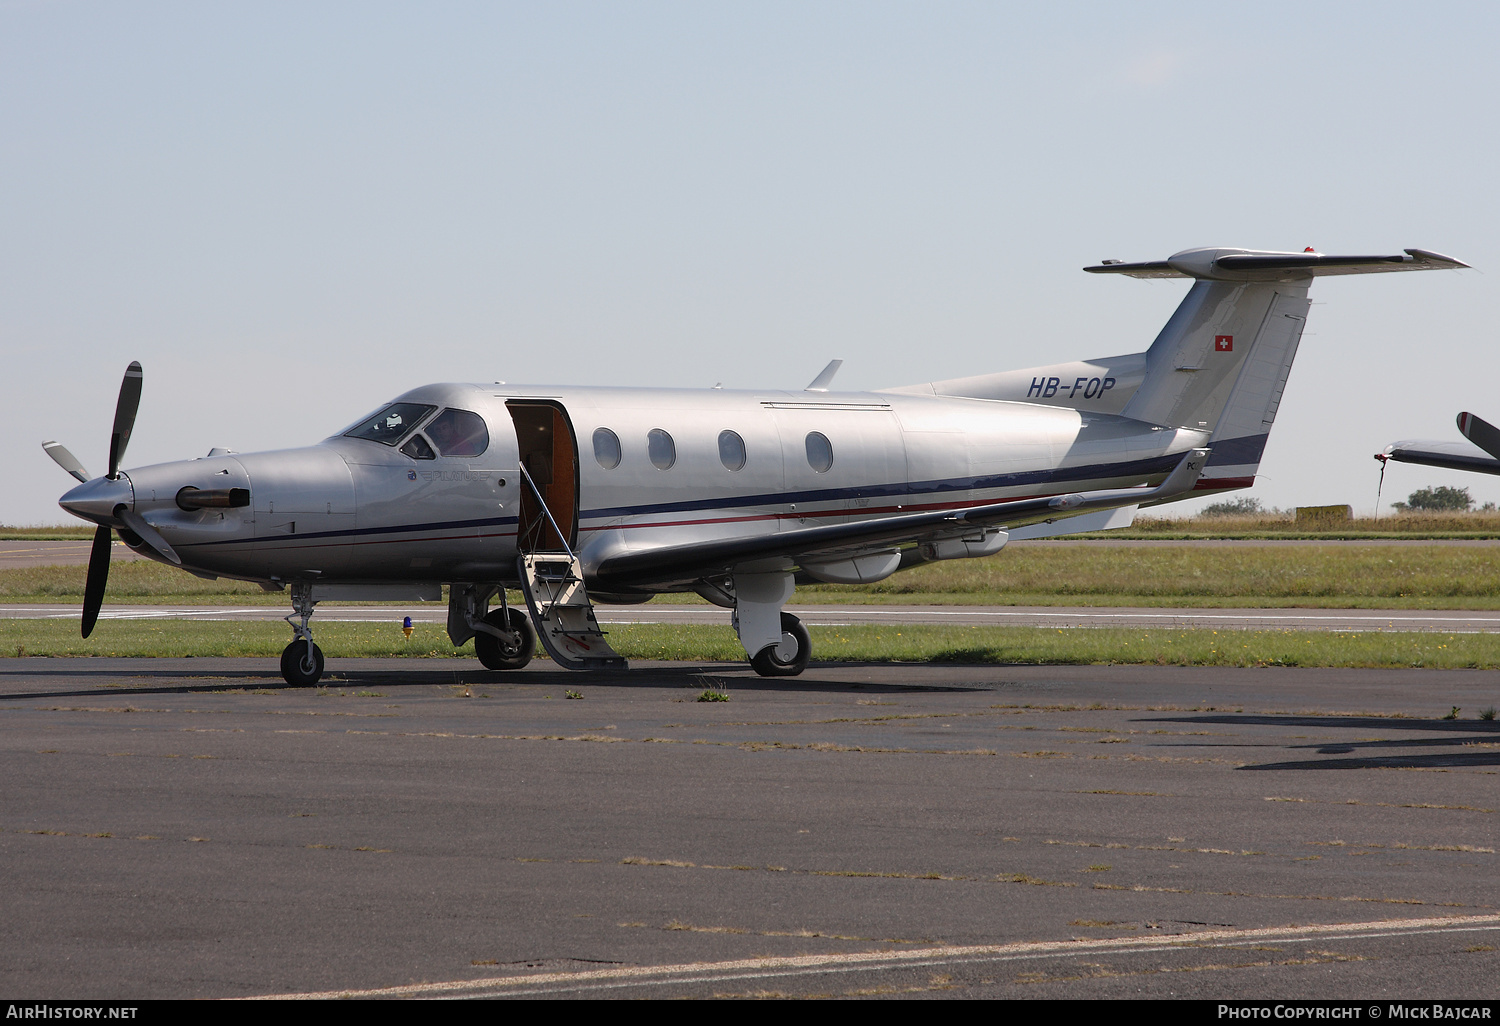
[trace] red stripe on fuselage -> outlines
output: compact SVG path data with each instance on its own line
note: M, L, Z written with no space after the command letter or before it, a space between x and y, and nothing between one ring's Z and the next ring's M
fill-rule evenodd
M1028 495L1003 499L971 500L958 503L923 503L894 506L814 510L799 512L771 513L748 516L653 522L649 521L581 527L579 531L591 531L662 527L697 526L708 524L728 524L755 521L809 519L834 516L852 516L861 517L880 514L969 509L1006 502L1048 497L1041 495ZM1072 493L1051 493L1058 495Z

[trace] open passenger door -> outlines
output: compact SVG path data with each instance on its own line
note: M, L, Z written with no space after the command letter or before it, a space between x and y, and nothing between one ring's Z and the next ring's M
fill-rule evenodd
M519 578L538 637L555 662L568 669L625 669L626 661L611 649L597 621L582 578L581 564L572 547L576 543L578 511L578 461L576 441L566 411L554 402L517 400L506 403L517 433L522 485L517 537Z

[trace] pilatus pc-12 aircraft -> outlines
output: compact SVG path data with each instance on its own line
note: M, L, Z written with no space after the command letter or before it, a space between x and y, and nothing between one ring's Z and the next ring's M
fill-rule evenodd
M121 387L105 476L92 480L66 448L45 442L54 459L82 482L59 500L66 510L97 525L83 606L82 635L93 631L105 591L112 531L140 554L204 577L232 577L290 593L293 639L281 656L282 675L292 684L314 684L325 666L309 625L319 600L438 599L449 585L448 634L456 646L474 637L479 658L490 670L517 670L530 662L537 637L560 667L624 667L597 625L591 602L640 602L662 592L694 592L727 609L754 670L763 675L798 675L810 659L810 639L797 618L783 611L797 580L871 583L920 562L990 555L1013 537L1124 526L1139 507L1252 484L1303 329L1314 276L1466 267L1455 259L1415 249L1396 255L1344 256L1202 247L1154 263L1107 261L1086 271L1194 281L1187 295L1147 352L865 392L831 391L835 361L804 391L432 384L405 393L339 433L306 448L243 454L215 448L205 457L121 471L141 392L142 368L132 362ZM525 594L527 610L507 606L507 586Z

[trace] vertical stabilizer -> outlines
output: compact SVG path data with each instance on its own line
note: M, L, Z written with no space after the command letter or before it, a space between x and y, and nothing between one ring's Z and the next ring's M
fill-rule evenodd
M1305 288L1289 292L1282 286L1272 302L1211 438L1212 455L1199 484L1200 489L1251 487L1299 345L1310 303Z
M1240 399L1230 405L1243 369L1253 365L1262 374L1264 359L1258 352L1263 337L1276 348L1285 350L1284 313L1294 309L1299 317L1305 317L1307 285L1287 283L1240 283L1197 281L1147 352L1145 378L1122 412L1123 416L1165 426L1215 432L1228 409L1240 409Z

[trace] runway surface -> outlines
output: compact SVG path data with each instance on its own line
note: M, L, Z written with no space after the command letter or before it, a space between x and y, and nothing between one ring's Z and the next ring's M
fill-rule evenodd
M792 605L786 607L809 625L884 624L998 625L1064 628L1196 628L1264 630L1479 632L1500 630L1500 611L1303 609L1295 608L1249 609L970 606ZM214 621L281 620L291 611L283 606L154 606L104 605L99 619L162 619ZM727 624L729 612L711 605L671 605L652 603L633 606L596 606L599 623ZM447 606L427 604L372 606L320 606L313 623L343 622L399 623L408 615L416 623L445 624ZM45 605L0 605L0 619L80 619L77 605L49 604Z
M0 855L6 870L0 986L6 993L65 998L367 993L373 996L586 996L845 995L1491 998L1500 966L1500 881L1496 860L1500 723L1470 718L1500 697L1496 674L1475 672L1115 667L816 666L796 681L759 679L735 664L640 664L628 674L570 675L541 666L508 676L486 674L470 661L331 660L328 688L287 689L269 659L140 660L0 659ZM696 701L709 688L729 701Z

